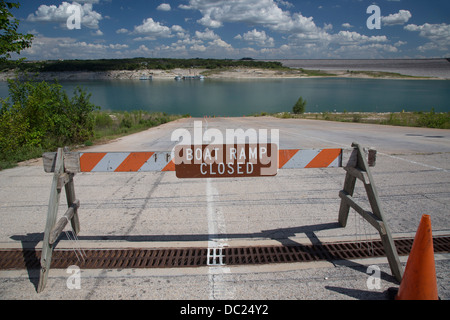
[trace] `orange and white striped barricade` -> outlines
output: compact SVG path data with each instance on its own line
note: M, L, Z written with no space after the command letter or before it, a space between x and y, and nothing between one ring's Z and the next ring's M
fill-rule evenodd
M43 156L45 172L54 173L53 181L49 203L41 260L41 273L38 292L42 291L46 285L53 247L60 234L70 220L75 233L79 233L78 210L80 203L75 197L73 178L77 172L155 172L178 171L173 151L163 152L69 152L60 148L57 153L45 153ZM377 229L380 235L393 274L400 282L402 275L402 271L397 252L382 210L373 178L368 167L375 165L376 155L376 150L370 149L365 151L358 143L353 143L352 148L346 149L335 148L331 149L273 149L276 153L276 169L318 168L336 168L343 167L346 172L343 190L338 193L341 199L338 221L342 227L346 226L350 206ZM352 197L354 191L356 179L362 180L373 212L362 209ZM65 189L69 208L62 218L56 221L60 194L63 186ZM211 175L193 174L188 174L187 177L211 177ZM213 177L221 177L220 174Z

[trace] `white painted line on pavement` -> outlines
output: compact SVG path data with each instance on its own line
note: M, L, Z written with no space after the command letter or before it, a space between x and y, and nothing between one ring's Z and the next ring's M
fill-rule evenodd
M225 266L222 253L223 248L228 246L228 239L224 238L219 238L219 234L226 234L225 220L223 214L220 209L216 208L214 204L215 199L213 198L218 196L217 189L212 186L212 178L206 178L206 196L208 220L208 235L209 233L207 258L208 270L209 292L209 300L224 299L231 299L234 297L235 289L227 284L225 275L230 273L230 268Z

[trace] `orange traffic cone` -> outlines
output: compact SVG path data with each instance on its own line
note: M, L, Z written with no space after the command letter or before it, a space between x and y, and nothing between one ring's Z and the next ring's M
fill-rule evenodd
M422 217L417 231L407 263L397 296L394 298L397 300L438 300L437 284L435 266L433 244L431 222L430 215L422 215Z

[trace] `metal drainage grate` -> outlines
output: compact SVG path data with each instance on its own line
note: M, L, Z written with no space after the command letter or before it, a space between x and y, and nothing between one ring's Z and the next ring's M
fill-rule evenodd
M77 265L81 268L92 269L152 268L165 268L192 267L212 265L237 265L303 262L325 260L333 260L352 259L385 256L381 241L372 241L370 242L354 242L332 243L313 245L278 246L230 247L222 248L220 254L210 251L217 249L197 248L125 249L84 249L86 256L84 261L79 261L76 253L72 250L55 250L53 254L51 268L66 268L71 265ZM28 249L5 249L0 251L0 269L40 269L40 261L41 251ZM433 242L435 253L450 252L450 237L434 237ZM414 239L398 239L394 241L399 255L408 255Z

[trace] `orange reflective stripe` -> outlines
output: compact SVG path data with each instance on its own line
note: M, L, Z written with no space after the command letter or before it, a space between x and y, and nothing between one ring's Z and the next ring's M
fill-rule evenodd
M324 149L312 160L304 167L307 168L322 168L327 167L341 154L342 150L343 149Z
M282 168L299 150L300 149L289 149L287 150L279 150L278 157L279 155L278 162L278 168Z
M107 153L84 153L80 158L80 171L83 172L90 172L101 160Z
M155 152L131 152L127 157L114 171L117 172L128 172L132 171L135 172L139 170L144 164L154 153Z
M175 171L175 164L173 160L172 160L160 171Z

